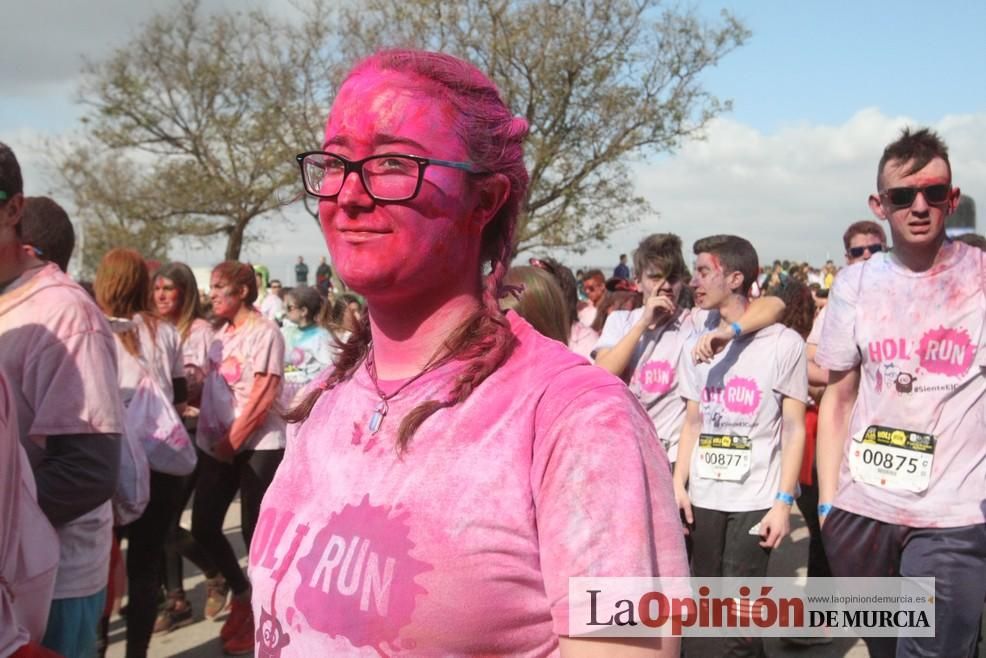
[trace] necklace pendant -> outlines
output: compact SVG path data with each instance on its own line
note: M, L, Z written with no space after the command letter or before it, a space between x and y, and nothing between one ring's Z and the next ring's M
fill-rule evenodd
M376 434L379 430L386 415L388 410L387 405L385 400L381 400L376 406L368 424L368 428L371 434Z

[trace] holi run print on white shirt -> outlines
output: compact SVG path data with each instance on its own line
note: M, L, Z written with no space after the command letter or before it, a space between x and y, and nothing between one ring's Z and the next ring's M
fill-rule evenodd
M708 364L695 364L689 359L682 359L679 371L682 395L687 400L699 402L701 417L701 434L711 438L729 437L732 446L749 445L749 471L738 481L700 476L699 460L703 457L697 441L693 451L689 479L689 494L692 504L702 508L727 512L753 511L771 508L780 483L781 458L782 403L784 396L806 402L808 398L807 362L803 338L790 329L776 323L751 334L736 338ZM696 338L686 342L685 353L690 353ZM718 313L712 313L709 320L718 322Z
M123 429L123 408L119 395L114 339L105 317L87 293L52 263L39 270L27 272L8 286L0 297L0 367L8 376L16 405L20 438L33 467L44 457L44 437L71 434L120 434ZM112 513L110 500L58 529L60 558L54 599L90 596L106 588L112 532Z
M627 367L631 374L629 384L630 389L647 411L653 422L658 436L672 463L676 461L679 440L685 414L685 404L680 393L677 373L687 340L715 327L706 327L710 314L700 309L683 309L671 320L662 326L645 331L635 347ZM646 309L642 307L631 311L614 311L608 316L601 335L593 350L594 355L601 349L613 349L639 320Z
M389 411L377 435L367 429L379 397L364 368L322 396L287 447L285 457L265 496L249 556L259 656L500 655L558 656L557 635L568 633L568 578L581 575L676 576L688 574L679 518L674 506L668 461L657 445L652 424L622 382L539 333L512 311L506 315L519 342L512 355L463 403L438 411L420 426L404 456L397 456L394 443L401 418L424 400L444 398L464 364L453 361L423 376L390 401Z
M202 426L211 418L225 418L229 424L242 413L250 397L256 375L266 373L283 377L284 369L284 340L278 326L258 313L254 313L237 329L229 322L216 332L209 350L209 361L196 441L200 448L211 453L214 445ZM285 422L273 408L240 450L271 450L285 448ZM211 387L227 391L227 399L217 403L233 408L212 409L208 407L218 399L207 395Z
M827 315L816 359L821 366L839 371L861 367L859 391L850 422L834 505L840 509L888 523L914 527L956 527L983 523L986 512L986 441L982 440L986 417L986 359L984 323L986 316L986 258L981 251L959 242L946 242L940 264L920 274L898 265L889 254L882 253L840 271L829 299ZM878 452L880 464L873 465Z

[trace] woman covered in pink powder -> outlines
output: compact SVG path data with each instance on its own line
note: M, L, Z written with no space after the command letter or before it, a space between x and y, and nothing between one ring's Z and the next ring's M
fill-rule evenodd
M242 263L228 260L215 267L211 275L210 296L214 316L223 323L217 330L208 352L208 368L204 382L196 438L200 451L192 517L192 534L216 565L231 591L230 613L220 632L224 651L228 655L247 655L253 650L254 625L250 607L250 585L223 530L224 518L236 494L240 494L242 532L245 542L249 546L257 523L261 500L282 459L285 442L285 423L274 408L282 383L285 349L280 328L253 307L258 293L254 268Z
M569 578L580 576L686 576L687 564L667 463L647 416L620 381L539 333L513 312L502 313L497 305L512 251L518 214L529 181L521 150L528 123L511 115L493 84L473 66L445 54L385 50L358 64L338 92L327 122L322 150L298 156L307 193L319 198L320 220L332 258L344 282L367 299L369 311L342 349L335 368L315 380L306 398L288 419L302 422L264 499L249 558L258 656L435 655L618 656L677 655L677 639L589 640L570 637Z

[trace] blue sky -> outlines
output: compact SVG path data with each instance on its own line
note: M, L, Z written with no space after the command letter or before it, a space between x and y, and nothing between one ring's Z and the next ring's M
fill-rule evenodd
M840 123L863 107L876 107L930 124L945 115L979 112L986 108L986 2L919 2L912 0L888 2L836 0L831 2L762 0L732 4L704 3L697 5L701 13L713 16L726 6L754 32L750 40L705 77L708 87L723 97L734 99L733 119L767 132L797 122Z
M779 258L805 259L818 263L828 258L841 259L840 235L848 223L868 216L866 205L880 152L904 124L923 123L938 129L951 146L956 184L986 205L986 2L785 2L769 0L734 3L706 2L695 5L700 13L714 17L727 6L753 31L749 42L703 76L706 87L717 96L734 100L733 110L710 124L705 141L687 144L676 154L648 159L635 168L637 192L648 198L659 213L611 236L609 245L593 246L584 255L556 254L573 265L615 265L617 253L630 251L649 232L677 231L687 244L704 235L721 232L744 234L755 243L763 261ZM24 162L29 193L48 193L37 149L42 139L59 139L75 128L82 109L74 104L81 54L95 59L124 44L130 35L154 10L173 6L176 0L90 0L86 3L37 0L12 7L5 15L5 38L0 41L0 78L6 82L0 107L0 140L12 143ZM242 258L265 263L284 277L299 253L312 263L325 253L312 220L298 214L291 224L272 220L256 223ZM221 243L200 250L177 244L173 256L205 267L222 257ZM243 5L232 0L202 0L205 9ZM254 4L283 8L288 0L254 0ZM48 38L45 49L36 46L41 33ZM54 194L59 201L70 202L65 194Z

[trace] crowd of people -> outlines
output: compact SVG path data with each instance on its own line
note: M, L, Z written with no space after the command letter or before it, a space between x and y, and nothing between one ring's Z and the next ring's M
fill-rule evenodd
M447 54L381 51L356 65L340 87L326 123L323 150L298 155L305 192L318 199L321 225L337 277L356 293L336 294L324 259L314 288L300 256L292 289L251 265L228 260L213 268L205 300L189 267L177 262L154 268L132 249L113 249L104 256L88 291L64 274L73 242L67 215L52 199L25 197L15 154L0 143L0 477L7 493L0 533L0 655L88 657L96 652L125 571L127 658L146 656L152 633L174 630L195 617L183 587L182 560L192 561L208 580L204 617L227 615L219 631L225 653L265 656L418 655L528 655L574 657L764 655L759 638L584 638L570 633L569 578L581 576L765 576L769 557L791 530L791 508L797 503L810 530L809 576L935 576L935 637L865 638L871 656L973 656L986 592L986 444L978 437L986 416L986 258L981 245L945 239L945 219L959 204L945 143L928 129L907 129L882 153L869 206L878 220L851 222L842 238L847 267L818 270L789 262L762 269L753 242L737 235L712 235L687 247L670 232L645 236L609 280L598 269L578 273L547 256L511 267L518 218L528 183L522 148L527 129L480 70ZM244 570L223 530L223 519L238 494L247 556ZM180 517L191 500L190 528Z

